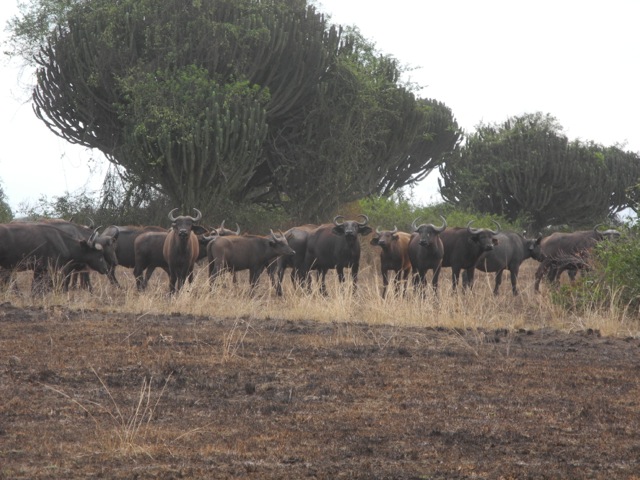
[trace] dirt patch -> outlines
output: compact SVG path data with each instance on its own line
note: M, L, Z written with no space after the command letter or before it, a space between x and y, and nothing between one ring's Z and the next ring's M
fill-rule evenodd
M548 330L488 331L398 327L345 323L328 324L305 321L230 319L184 315L137 315L68 310L64 306L22 310L4 303L0 309L0 478L360 478L365 479L538 478L640 478L640 340L601 337L596 330L569 334Z

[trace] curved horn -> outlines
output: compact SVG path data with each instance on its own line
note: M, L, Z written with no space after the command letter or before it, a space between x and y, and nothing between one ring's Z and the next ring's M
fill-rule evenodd
M89 225L88 223L89 228L94 228L95 226L94 220L91 217L87 217L89 221Z
M368 216L364 214L359 214L358 217L360 217L364 218L364 222L357 222L360 226L364 226L368 224L369 220Z
M338 215L334 217L333 222L336 226L339 226L343 224L344 222L344 216L342 215ZM342 223L338 223L338 219L343 219L343 221Z
M276 241L278 240L275 234L272 229L270 229L270 233L272 238Z
M480 229L473 229L469 226L474 222L474 220L470 220L467 225L466 227L468 232L473 235L479 234L478 233L482 230Z
M498 234L499 233L501 229L501 225L496 221L495 220L491 220L497 227L498 228L497 231L486 229L494 235Z
M237 229L235 233L235 235L239 236L241 234L241 230L239 225L240 224L236 223Z
M393 234L397 233L398 231L398 230L397 226L394 226L394 230L390 232Z
M442 233L447 227L447 223L445 218L441 215L439 215L443 222L443 224L441 227L437 228L434 226L434 230L438 233Z
M100 227L96 228L95 228L93 232L87 241L88 244L92 246L95 244L95 240L98 234L98 231Z
M417 230L418 226L417 228L417 222L420 218L421 217L417 217L412 223L412 228L414 231Z
M379 226L377 226L376 229L376 234L379 235L381 234L381 229L380 231Z
M194 208L192 209L195 210L197 214L196 218L192 217L193 222L195 223L201 220L202 218L202 214L198 209Z
M175 208L169 212L168 218L169 218L171 222L175 222L176 221L176 217L173 216L173 213L179 208Z
M224 229L225 220L224 218L220 225L219 229L222 230Z
M605 224L602 223L600 223L596 225L593 228L594 232L598 233L602 233L598 231L598 228L603 225Z

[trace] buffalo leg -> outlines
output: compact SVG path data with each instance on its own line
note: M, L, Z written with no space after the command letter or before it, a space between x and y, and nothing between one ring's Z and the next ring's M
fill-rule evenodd
M494 292L493 290L494 295L498 295L500 287L502 282L504 269L501 269L496 272L495 279Z
M439 265L438 267L434 269L434 271L432 281L432 285L434 293L437 294L438 288L439 274L440 276L441 270L441 266Z
M382 269L381 271L383 282L383 287L382 298L385 299L389 281L388 278L388 272L386 269Z
M513 268L515 269L510 270L510 274L512 287L512 291L513 295L518 295L517 280L519 269L517 268Z

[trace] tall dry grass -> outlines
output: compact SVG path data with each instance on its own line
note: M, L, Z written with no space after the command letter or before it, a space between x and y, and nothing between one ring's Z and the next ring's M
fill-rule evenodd
M35 296L30 293L30 272L19 273L14 287L1 292L0 299L18 306L64 306L77 309L144 314L172 314L237 319L239 325L229 340L229 356L242 333L242 321L248 319L312 320L322 322L381 324L396 326L442 327L453 329L533 329L548 328L570 331L593 329L604 335L623 336L636 336L640 334L640 324L635 314L616 307L600 308L596 307L580 312L568 311L551 301L551 288L543 284L539 294L533 291L533 276L538 263L528 259L522 266L519 281L520 295L512 297L509 273L505 272L500 294L493 296L494 275L477 271L473 291L452 293L450 269L444 268L440 278L440 287L437 295L428 289L422 294L409 287L406 296L391 290L384 300L380 295L382 285L375 258L361 268L359 286L355 291L350 282L340 284L334 271L327 275L328 296L321 296L314 285L310 293L293 285L285 274L283 298L276 296L265 273L261 278L258 288L252 293L249 289L247 272L239 272L237 284L228 275L210 286L206 267L197 266L193 283L174 296L168 296L168 276L158 269L145 292L137 292L131 270L119 267L117 274L123 289L114 288L102 275L92 274L93 294L82 290L60 291Z

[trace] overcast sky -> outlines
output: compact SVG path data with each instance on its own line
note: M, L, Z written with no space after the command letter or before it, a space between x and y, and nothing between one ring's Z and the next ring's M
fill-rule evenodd
M470 133L480 123L502 122L511 116L540 111L555 116L570 139L590 140L605 145L621 144L625 149L640 153L640 70L637 60L640 56L640 0L582 1L537 0L533 2L486 0L394 0L323 0L317 2L321 10L331 15L334 23L357 26L365 37L374 42L380 51L411 67L410 80L423 86L419 96L437 99L450 107L460 126ZM28 87L33 84L32 71L23 72L4 61L2 65L1 88L2 147L0 151L0 180L14 212L20 203L33 203L42 195L52 196L75 192L83 188L98 189L107 167L100 165L101 154L65 143L51 132L33 115ZM422 203L439 200L433 175L415 190L415 200ZM9 0L0 17L3 26L17 11L15 0ZM92 175L88 167L90 157L96 159L97 169Z

